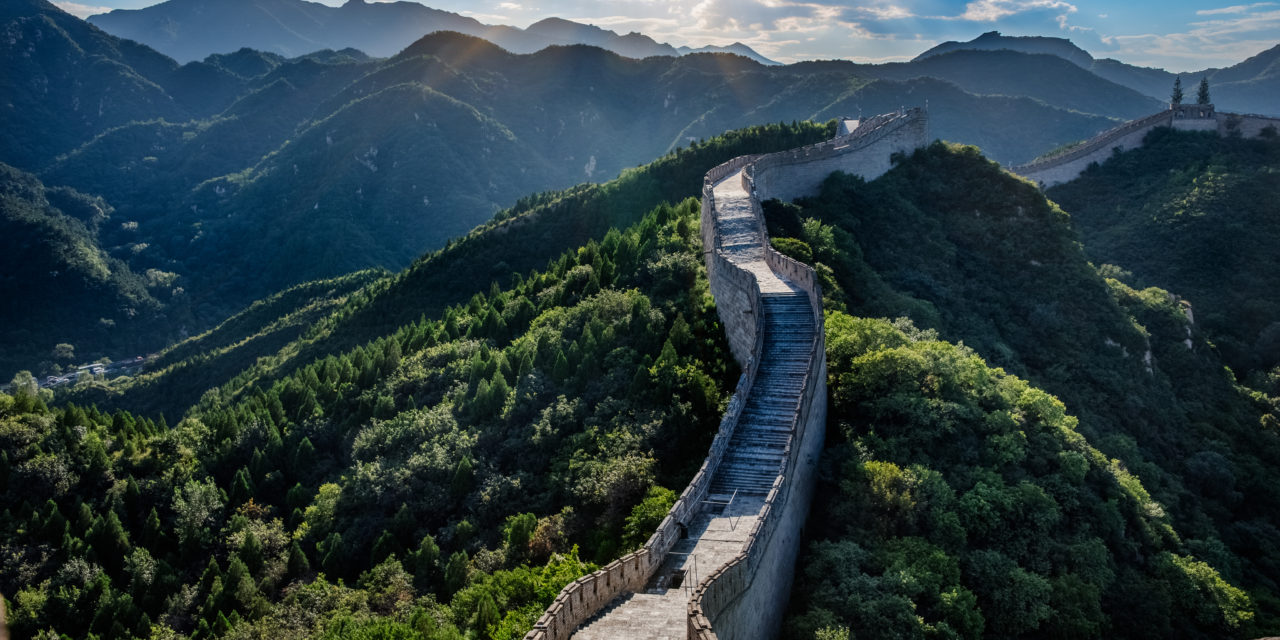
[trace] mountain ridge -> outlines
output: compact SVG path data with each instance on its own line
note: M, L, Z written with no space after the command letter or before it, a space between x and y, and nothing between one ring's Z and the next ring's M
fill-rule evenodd
M228 53L246 47L294 57L322 49L355 48L376 57L390 57L425 34L437 31L453 31L484 38L514 53L531 53L552 45L587 44L604 48L628 57L677 56L706 51L729 52L749 57L763 64L778 64L739 42L723 47L678 48L635 32L625 34L556 17L543 19L523 29L514 26L485 24L473 18L413 2L367 2L363 0L348 0L337 8L306 0L229 0L212 9L206 0L170 0L140 9L119 9L89 16L86 20L112 34L146 44L182 62L201 60L210 55Z
M1220 109L1280 116L1280 44L1260 52L1235 65L1223 68L1208 68L1197 71L1175 72L1133 65L1109 58L1096 58L1066 38L1035 36L1007 36L993 30L966 42L950 41L938 45L918 55L912 62L919 62L960 51L984 50L988 51L1007 50L1031 54L1045 54L1059 57L1106 80L1161 101L1167 101L1175 78L1184 77L1184 86L1189 87L1201 77L1211 82L1212 98Z

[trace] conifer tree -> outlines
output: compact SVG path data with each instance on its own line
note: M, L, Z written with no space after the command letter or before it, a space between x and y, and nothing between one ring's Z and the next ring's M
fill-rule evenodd
M296 540L291 543L288 558L288 574L292 577L297 578L302 576L310 571L310 564L305 554Z
M1211 104L1211 101L1207 77L1202 77L1197 92L1197 105L1207 105Z
M1171 95L1170 100L1172 106L1177 106L1181 105L1183 98L1183 89L1182 91L1180 76L1176 76Z

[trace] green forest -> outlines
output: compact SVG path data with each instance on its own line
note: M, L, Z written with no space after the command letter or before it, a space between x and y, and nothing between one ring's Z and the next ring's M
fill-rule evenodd
M1257 637L1280 625L1275 539L1280 511L1271 461L1280 453L1280 403L1275 389L1239 387L1177 297L1157 288L1135 289L1088 263L1068 215L1030 184L1003 171L973 148L935 144L901 160L888 174L872 182L838 174L828 179L820 196L790 204L766 202L766 217L776 248L815 265L825 285L831 406L823 473L794 590L789 632L793 638L836 637L849 628L855 637Z
M111 381L85 381L54 396L20 373L0 400L0 585L14 637L125 638L521 638L565 584L641 545L699 466L737 377L705 278L696 195L706 169L735 156L796 147L830 137L835 122L752 127L689 145L607 182L533 194L399 272L369 269L295 285L261 298L213 328L161 350L143 373ZM1156 235L1173 248L1191 232L1263 260L1268 229L1239 194L1266 197L1277 142L1154 133L1148 145L1169 163L1151 171L1125 153L1046 195L969 147L939 143L894 160L894 169L874 182L835 173L816 197L763 207L775 248L816 267L825 294L830 398L828 439L785 629L786 638L1257 637L1280 629L1280 508L1271 461L1280 456L1280 371L1262 357L1270 319L1262 302L1250 326L1215 324L1211 309L1251 303L1269 280L1265 260L1217 293L1193 263L1142 262L1132 235ZM27 256L14 265L64 269L114 303L148 311L119 319L141 323L190 311L183 298L112 258L102 231L120 217L106 202L10 168L3 198L4 223L60 251ZM1090 181L1122 193L1144 184L1146 199L1114 200L1133 220L1091 246L1089 216L1117 215L1076 185ZM1148 229L1151 210L1175 218L1164 231Z
M701 461L735 373L716 319L699 254L696 200L656 208L635 225L563 255L504 289L496 285L434 319L411 322L382 338L313 362L270 384L248 387L232 398L210 394L173 426L124 411L107 412L70 404L54 408L31 386L0 397L0 485L3 509L4 585L13 633L25 638L48 628L71 637L293 637L520 638L565 583L641 543Z
M1157 128L1146 138L1142 147L1115 156L1069 183L1050 189L1049 196L1071 212L1089 257L1099 265L1112 265L1138 286L1159 286L1192 301L1194 320L1241 379L1257 374L1256 384L1280 363L1280 301L1264 292L1280 290L1280 221L1273 207L1280 197L1280 148L1274 128L1255 139Z

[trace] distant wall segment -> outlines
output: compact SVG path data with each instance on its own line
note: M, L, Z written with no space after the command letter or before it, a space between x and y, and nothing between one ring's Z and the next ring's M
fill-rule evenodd
M1102 163L1114 153L1140 147L1147 133L1158 127L1170 127L1181 130L1198 131L1215 131L1222 135L1260 136L1266 128L1280 129L1280 119L1265 116L1217 112L1212 105L1189 105L1183 104L1167 110L1128 122L1106 131L1083 143L1062 153L1010 168L1015 173L1030 179L1045 188L1070 181L1079 176L1093 163Z

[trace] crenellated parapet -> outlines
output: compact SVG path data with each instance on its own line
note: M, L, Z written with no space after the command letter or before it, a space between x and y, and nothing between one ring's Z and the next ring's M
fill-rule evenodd
M765 229L761 200L814 195L831 171L845 171L871 180L891 168L893 154L909 152L927 142L927 117L922 110L912 109L860 121L851 132L821 143L774 154L742 156L711 169L704 177L701 230L710 285L732 352L743 372L703 465L644 547L565 587L525 640L548 640L622 637L759 638L775 634L786 606L802 528L808 514L826 423L826 369L821 286L813 269L772 249Z
M1121 124L1063 152L1034 160L1026 164L1010 167L1010 171L1032 180L1044 188L1067 182L1079 176L1093 163L1102 163L1113 154L1142 146L1144 138L1153 128L1164 127L1192 131L1215 131L1221 135L1260 136L1268 127L1273 131L1280 128L1280 119L1266 116L1217 112L1214 105L1181 104L1171 105L1169 109Z

